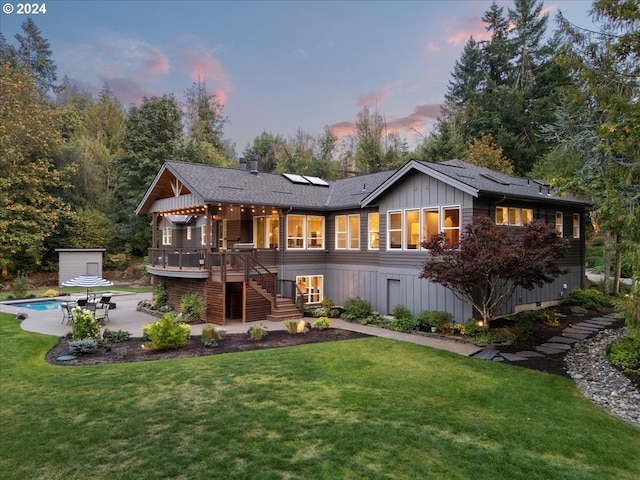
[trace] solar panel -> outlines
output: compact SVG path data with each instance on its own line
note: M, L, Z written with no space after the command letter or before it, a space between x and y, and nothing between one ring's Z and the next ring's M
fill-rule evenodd
M304 176L311 184L319 186L329 186L329 184L324 180L318 177L312 176Z
M283 176L293 183L302 184L307 184L307 186L310 182L305 177L296 174L282 173Z

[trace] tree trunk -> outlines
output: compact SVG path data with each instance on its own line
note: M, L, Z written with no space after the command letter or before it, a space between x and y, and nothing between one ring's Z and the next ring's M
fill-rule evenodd
M622 252L623 248L622 239L622 234L618 232L616 235L615 252L615 267L614 290L614 295L619 295L620 291L621 276L622 262Z
M611 232L607 231L605 233L604 258L604 295L608 297L610 294L610 287L611 265L611 250L612 238Z

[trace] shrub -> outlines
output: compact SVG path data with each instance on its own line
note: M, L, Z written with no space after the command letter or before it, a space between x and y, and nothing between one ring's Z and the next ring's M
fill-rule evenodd
M334 308L332 308L329 312L329 317L333 318L337 318L339 317L341 313L340 309Z
M536 331L536 327L533 321L529 318L523 317L525 318L519 318L511 328L510 330L513 332L518 339L525 339L531 337Z
M503 340L502 336L498 333L490 330L488 326L480 325L478 321L474 319L470 319L465 323L459 326L461 334L475 342L482 343L491 343L498 342Z
M640 335L629 335L613 343L607 347L607 354L612 365L613 365L625 373L630 373L636 371L640 371Z
M412 332L418 329L419 324L417 319L412 316L407 317L394 318L390 323L390 328L395 331L403 332L408 333Z
M425 326L435 326L440 330L444 329L446 325L451 325L453 318L452 314L445 311L424 311L419 315L418 320L419 324Z
M354 297L346 300L344 305L345 311L342 316L347 320L352 321L369 317L372 313L372 308L370 302L359 297Z
M370 325L385 326L389 324L390 323L385 317L378 315L373 315L373 314L366 317L360 319L359 322L363 325Z
M619 312L624 316L626 325L628 329L635 333L640 334L640 296L627 295L617 301L616 307Z
M566 304L580 306L588 310L593 310L598 311L603 309L613 307L612 303L604 296L604 293L596 289L583 290L579 288L574 288L568 295L565 301Z
M259 341L263 338L268 335L267 327L260 323L249 328L247 334L251 340Z
M516 323L521 320L528 320L533 323L539 323L543 324L548 327L555 327L559 326L559 316L557 312L553 310L549 309L542 309L540 310L529 310L520 312L513 316L514 320L516 320Z
M322 308L326 309L328 312L335 304L335 302L329 298L324 297L321 303Z
M192 323L201 321L206 311L207 304L205 299L197 293L190 292L182 296L181 301L181 312L184 323Z
M75 355L87 353L91 353L96 351L98 346L96 340L88 338L76 340L69 342L69 349L71 354Z
M404 319L413 317L411 310L407 307L403 305L397 305L392 309L392 314L395 319Z
M181 322L177 322L174 316L166 312L159 320L151 324L143 326L143 333L149 340L148 346L154 349L160 350L175 349L179 348L185 344L191 333L191 328L188 324Z
M26 298L28 290L28 279L26 275L22 271L18 271L12 287L12 291L15 298L19 299Z
M168 305L169 297L169 293L166 287L165 282L160 282L156 288L155 294L154 309L159 310Z
M322 330L330 328L331 325L328 317L320 317L311 324L311 327L314 329Z
M105 329L103 334L103 338L108 340L114 343L119 343L128 340L131 336L130 332L122 330L115 331L115 332Z
M290 334L296 334L298 329L298 321L295 319L288 319L283 322L285 326L286 331Z
M52 289L48 289L43 295L45 297L49 297L49 298L58 296L58 292Z
M208 348L214 348L218 346L217 340L219 340L218 333L212 325L208 325L203 327L202 332L202 341L204 346Z
M88 310L78 307L72 308L73 322L72 339L75 340L91 339L98 340L101 335L101 328L93 313Z

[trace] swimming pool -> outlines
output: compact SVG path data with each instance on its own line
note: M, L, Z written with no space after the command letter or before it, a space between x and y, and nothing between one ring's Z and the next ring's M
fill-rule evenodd
M3 304L8 305L13 307L30 309L31 310L43 311L56 310L60 309L60 305L67 302L59 300L48 299L48 300L19 301L13 302L8 302Z

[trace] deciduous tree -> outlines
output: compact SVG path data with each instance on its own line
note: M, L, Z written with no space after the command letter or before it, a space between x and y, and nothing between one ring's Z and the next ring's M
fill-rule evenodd
M487 325L500 311L518 287L531 290L554 280L562 271L556 262L564 253L568 246L567 240L558 236L554 226L538 221L530 223L523 229L495 225L488 216L474 217L472 224L467 225L458 245L447 244L444 234L439 234L421 244L428 252L428 258L423 267L420 277L447 287L460 299L472 305L479 313Z

